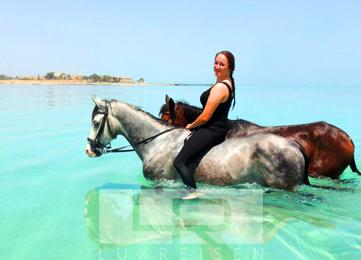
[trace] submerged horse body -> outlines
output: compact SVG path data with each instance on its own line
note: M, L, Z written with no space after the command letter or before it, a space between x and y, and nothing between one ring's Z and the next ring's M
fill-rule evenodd
M350 137L342 130L326 122L317 122L306 124L269 127L261 126L245 120L240 119L238 120L229 120L229 130L227 138L245 137L255 134L261 134L269 133L281 136L296 142L301 146L309 162L307 171L309 176L316 177L329 177L334 179L338 178L349 165L353 172L360 174L356 166L354 158L354 145ZM162 119L173 125L183 127L194 120L201 113L201 109L181 102L176 103L166 95L166 104L162 106L160 113Z
M196 181L218 185L233 185L247 182L251 183L255 182L265 186L286 189L292 189L296 186L303 183L305 175L305 160L296 143L272 134L261 134L243 138L229 138L224 142L214 147L197 159L191 167L193 167ZM146 178L151 180L174 179L179 178L172 164L190 131L182 128L177 128L160 135L150 142L138 143L143 140L172 128L168 124L133 106L114 100L108 102L94 97L95 106L92 118L92 126L88 140L86 152L90 158L101 154L96 151L108 145L118 135L123 135L133 147L143 162L143 173Z

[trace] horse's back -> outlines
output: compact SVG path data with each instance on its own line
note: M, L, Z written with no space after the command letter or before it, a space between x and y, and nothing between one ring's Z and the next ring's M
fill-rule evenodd
M221 185L225 185L249 182L256 182L262 185L278 188L290 189L297 185L302 183L304 168L304 159L302 154L296 145L292 142L284 138L270 134L261 134L243 138L232 138L226 139L223 143L212 148L202 159L196 171L196 178L201 181L213 184ZM218 160L216 166L213 158L223 158Z
M306 124L283 126L275 127L266 129L266 131L274 133L293 140L302 145L306 152L306 154L309 159L309 167L308 171L309 175L314 177L325 176L333 178L338 178L346 168L354 160L354 145L349 135L339 128L325 121L319 121Z

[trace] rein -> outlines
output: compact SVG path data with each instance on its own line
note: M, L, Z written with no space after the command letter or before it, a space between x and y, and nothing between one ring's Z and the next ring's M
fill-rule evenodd
M130 149L124 149L133 146L137 146L141 144L146 144L150 142L156 138L157 137L161 135L174 130L178 128L171 128L157 134L143 140L133 144L134 145L129 145L117 148L114 148L112 149L108 147L104 147L103 149L103 153L111 153L126 152L130 152L135 151L134 148Z

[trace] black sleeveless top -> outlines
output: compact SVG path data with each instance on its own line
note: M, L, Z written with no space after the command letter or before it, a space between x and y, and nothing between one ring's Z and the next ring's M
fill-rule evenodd
M226 85L228 89L229 93L229 94L228 98L226 102L220 103L214 112L210 120L205 124L200 127L203 128L208 128L212 130L216 131L223 135L226 135L228 131L227 124L228 119L228 115L231 105L233 96L233 92L232 89L228 83L224 82L219 82ZM213 86L201 94L200 99L200 101L204 109L205 107L210 94L211 89L215 86L213 84Z

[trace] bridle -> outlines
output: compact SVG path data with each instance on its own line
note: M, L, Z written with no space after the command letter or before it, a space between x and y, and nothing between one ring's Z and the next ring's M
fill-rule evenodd
M167 112L163 112L163 115L168 115L169 119L168 118L167 123L170 123L168 124L173 125L175 121L175 112L165 111Z
M110 106L110 102L105 100L106 104L105 109L106 110L97 112L96 114L103 114L104 116L94 139L92 139L88 137L87 140L91 146L92 152L93 150L98 157L102 154L118 152L128 152L135 151L134 148L129 149L125 149L132 146L134 147L139 145L142 144L146 144L148 143L157 137L161 135L174 130L178 128L171 128L145 139L134 144L112 149L110 144L106 145L101 144L99 141L101 135L104 129L106 123L110 132L111 132L108 120L109 111L108 106Z
M97 114L103 114L104 116L98 129L96 135L94 139L92 139L88 137L87 140L88 141L90 145L92 150L96 153L97 156L102 154L105 153L106 150L111 149L111 148L110 144L105 146L99 142L99 140L103 131L105 127L105 124L107 124L108 129L110 129L108 120L107 120L109 112L108 105L110 106L110 102L106 101L105 102L105 110L103 111L97 111L96 115Z

